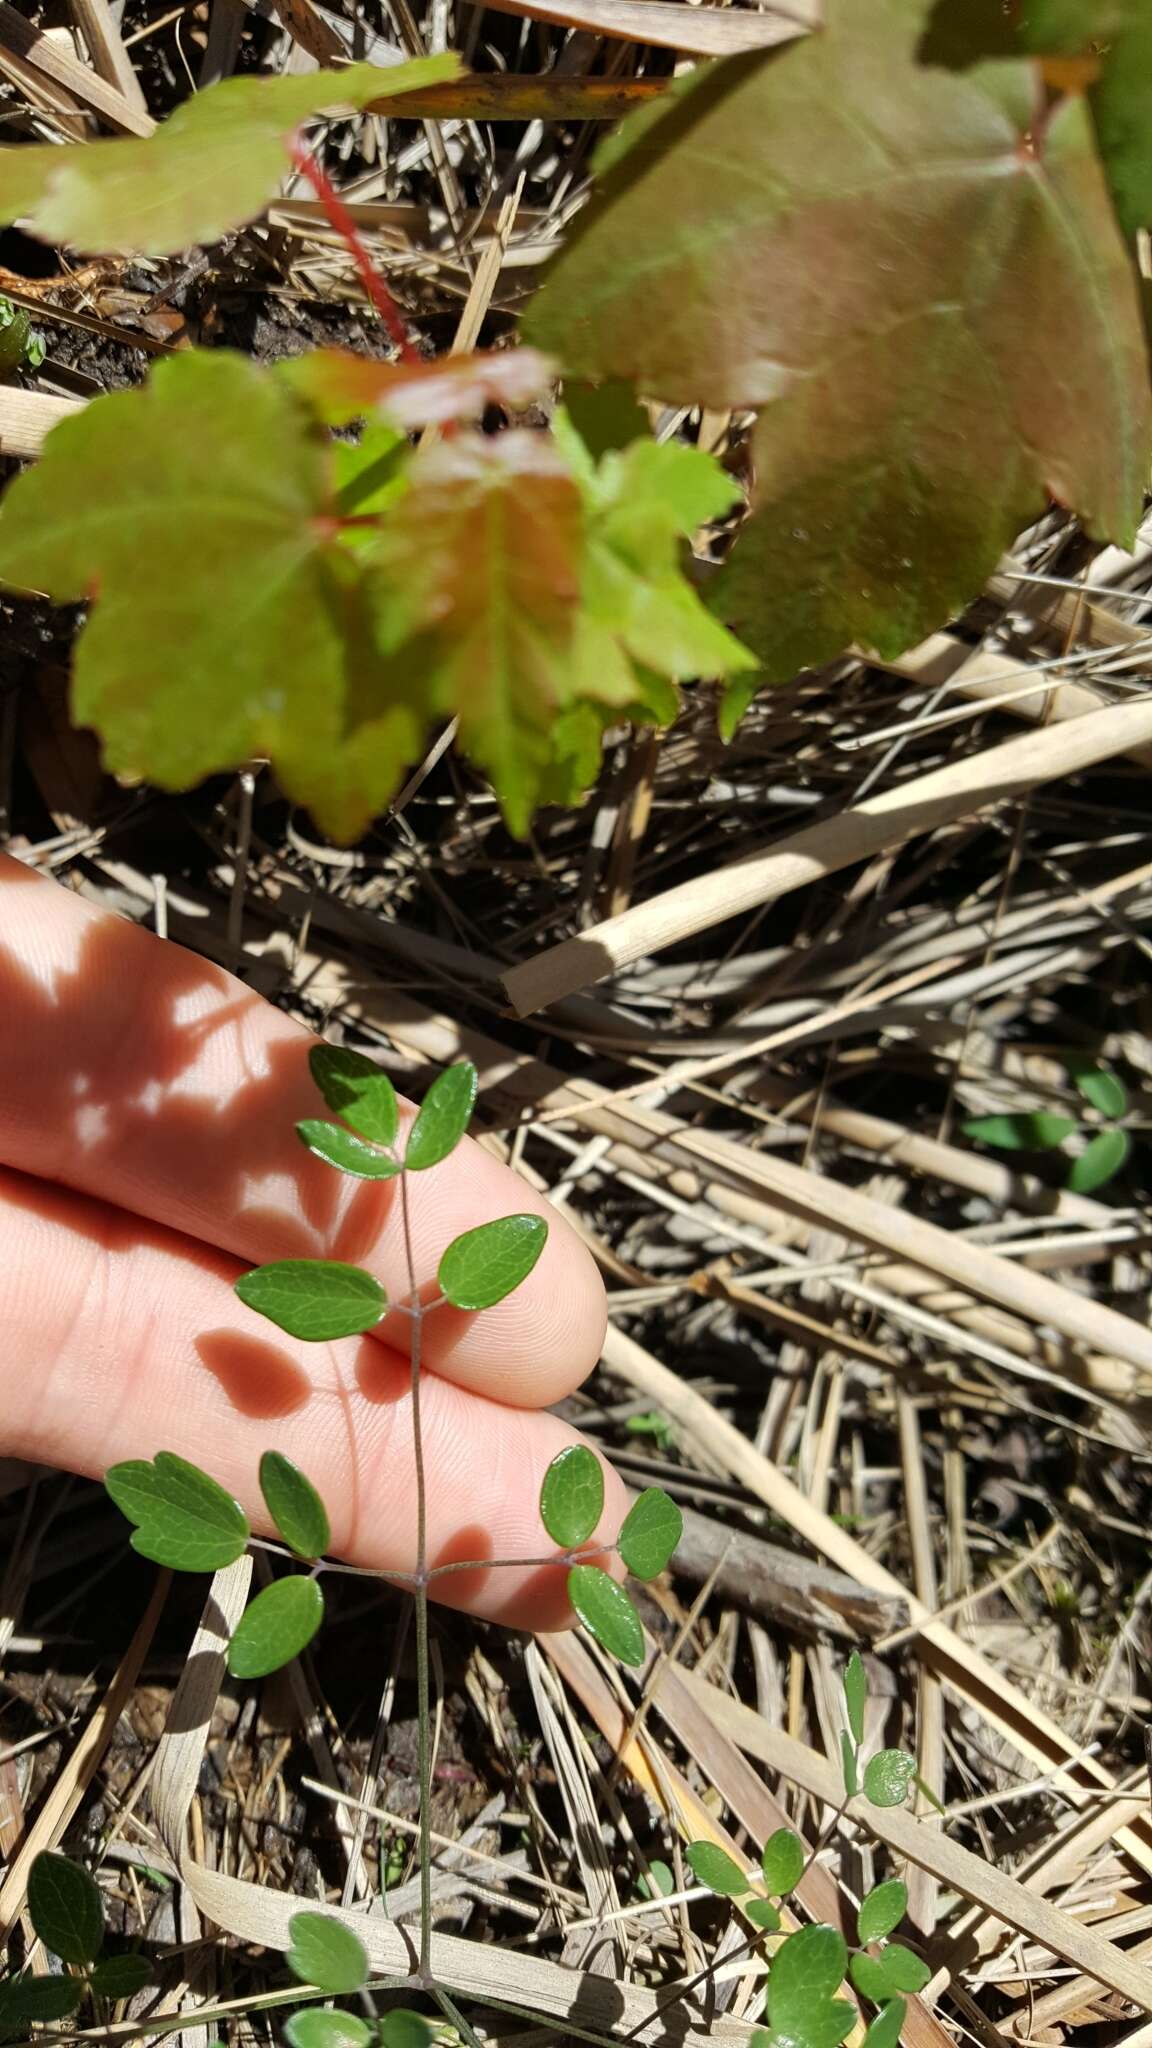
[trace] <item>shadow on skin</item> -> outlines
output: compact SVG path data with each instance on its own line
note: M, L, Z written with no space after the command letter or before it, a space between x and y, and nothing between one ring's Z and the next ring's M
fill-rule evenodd
M237 1411L251 1418L273 1418L287 1416L302 1407L314 1392L312 1383L297 1363L274 1344L227 1329L206 1332L195 1339L193 1348L202 1365L213 1375Z

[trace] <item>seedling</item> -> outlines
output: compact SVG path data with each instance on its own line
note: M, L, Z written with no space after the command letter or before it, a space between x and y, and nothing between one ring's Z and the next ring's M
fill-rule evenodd
M44 361L46 350L43 338L32 329L27 313L5 295L0 294L0 381L5 381L21 368L36 369Z
M113 2003L134 1995L151 1982L154 1973L148 1959L134 1952L104 1954L105 1930L103 1903L99 1889L87 1871L64 1855L45 1851L36 1857L29 1871L27 1905L33 1931L50 1955L67 1967L38 1976L26 1971L0 1980L0 2042L26 2035L31 2024L55 2022L72 2016L86 1999Z
M1124 1166L1131 1148L1131 1139L1121 1121L1128 1113L1128 1093L1117 1075L1098 1063L1070 1056L1065 1062L1069 1076L1086 1104L1098 1114L1099 1122L1085 1128L1078 1119L1055 1112L1039 1111L995 1114L969 1119L961 1126L966 1136L1003 1151L1049 1151L1062 1153L1068 1140L1078 1140L1080 1147L1068 1161L1063 1183L1072 1193L1089 1194L1106 1185Z
M627 1593L605 1566L612 1552L638 1580L652 1579L665 1569L683 1532L680 1510L658 1487L638 1496L611 1544L596 1538L606 1499L602 1464L590 1448L575 1443L559 1453L545 1473L539 1502L543 1530L558 1548L529 1560L489 1558L432 1566L427 1555L425 1466L420 1414L423 1335L426 1318L447 1306L478 1312L496 1305L526 1280L544 1249L548 1227L538 1215L518 1214L494 1219L458 1236L442 1251L436 1300L422 1301L412 1257L411 1178L439 1167L465 1136L477 1094L477 1071L463 1062L437 1076L402 1140L398 1102L387 1074L359 1053L320 1045L311 1054L311 1072L330 1116L303 1119L295 1128L303 1146L334 1169L354 1178L395 1181L407 1267L408 1296L399 1305L409 1321L416 1518L414 1569L378 1574L412 1593L415 1611L419 1777L420 1952L410 1984L434 1995L452 2024L467 2027L431 1973L429 1593L445 1575L525 1563L564 1569L572 1608L601 1647L631 1666L645 1662L644 1627ZM260 1458L260 1488L280 1545L271 1545L291 1568L252 1599L228 1643L228 1668L237 1679L258 1679L292 1661L313 1641L325 1617L322 1576L346 1568L328 1557L331 1521L322 1498L308 1477L273 1445ZM108 1492L133 1525L132 1547L156 1562L178 1570L215 1571L237 1561L253 1538L247 1514L214 1478L175 1454L161 1449L151 1460L123 1461L105 1475ZM234 1284L239 1300L299 1340L325 1342L371 1331L390 1309L386 1291L371 1273L338 1261L294 1259L254 1267ZM338 1996L361 1990L368 1964L358 1938L332 1915L298 1914L288 1963L302 1980ZM356 2048L367 2037L363 2023L348 2014L299 2013L288 2027L292 2048ZM394 2012L379 2022L383 2048L407 2048L428 2038L428 2022L418 2014Z
M767 1945L782 1930L781 1905L800 1885L841 1816L859 1795L882 1808L903 1804L916 1777L915 1758L900 1750L882 1750L861 1766L868 1684L862 1659L854 1653L844 1675L846 1726L842 1733L844 1801L820 1840L809 1854L796 1833L781 1827L764 1845L757 1870L747 1871L719 1845L706 1841L691 1842L684 1853L695 1877L707 1890L733 1901L753 1930L743 1947L761 1951L768 1963L765 2015L770 2026L752 2034L752 2048L780 2048L785 2039L797 2048L838 2048L856 2022L854 2005L836 1996L847 1976L858 1993L879 2007L864 2036L865 2048L895 2048L905 2016L905 1994L918 1992L929 1982L930 1969L914 1951L888 1939L907 1913L908 1891L901 1879L888 1879L875 1886L861 1901L857 1916L857 1946L851 1953L837 1928L812 1924Z

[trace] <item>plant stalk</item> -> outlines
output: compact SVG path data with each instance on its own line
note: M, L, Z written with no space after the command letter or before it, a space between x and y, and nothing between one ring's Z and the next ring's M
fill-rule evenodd
M418 1846L420 1902L419 1976L426 1987L431 1985L431 1734L428 1610L427 1501L421 1418L421 1364L423 1315L413 1253L407 1173L399 1175L400 1204L411 1315L410 1376L414 1469L416 1496L416 1556L413 1583L417 1693L419 1812Z

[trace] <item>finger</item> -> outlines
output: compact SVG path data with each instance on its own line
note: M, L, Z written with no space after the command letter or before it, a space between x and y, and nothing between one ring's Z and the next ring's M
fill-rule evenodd
M227 1255L65 1190L0 1170L0 1221L6 1250L0 1293L7 1360L0 1404L0 1452L101 1476L115 1462L171 1449L205 1469L241 1501L260 1531L271 1533L258 1488L258 1459L271 1445L295 1461L317 1486L332 1518L333 1554L382 1571L415 1567L416 1504L409 1363L385 1344L361 1339L320 1346L254 1335L231 1289L238 1267ZM475 1559L537 1559L552 1550L539 1518L539 1491L547 1465L576 1434L555 1416L508 1408L429 1373L421 1379L421 1419L427 1489L428 1561L433 1565ZM434 1583L435 1597L509 1625L546 1629L568 1624L563 1568L541 1565L454 1574ZM601 1533L616 1533L625 1508L622 1483L605 1467L607 1503Z
M305 1151L293 1132L296 1120L325 1112L307 1068L310 1035L224 971L86 903L12 859L2 858L0 873L0 1163L66 1184L256 1263L288 1257L335 1256L370 1268L395 1300L409 1292L395 1184L351 1181ZM427 1326L428 1362L460 1385L515 1405L546 1406L579 1385L599 1357L606 1312L596 1266L575 1234L526 1184L468 1140L447 1161L412 1178L413 1250L420 1284L431 1284L442 1252L454 1236L496 1216L526 1210L548 1218L549 1238L533 1275L509 1300L477 1317L444 1310ZM404 1341L394 1324L385 1335Z

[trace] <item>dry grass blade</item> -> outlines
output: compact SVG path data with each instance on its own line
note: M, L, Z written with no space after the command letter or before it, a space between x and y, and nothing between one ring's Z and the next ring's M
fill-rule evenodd
M718 57L774 46L809 32L818 25L818 9L800 0L788 5L772 5L756 14L715 7L666 4L666 0L489 0L497 10L627 41L661 45L696 55Z
M516 1013L525 1016L610 975L636 961L924 833L1020 797L1029 790L1148 743L1152 736L1152 706L1138 703L1110 707L1007 742L905 782L746 858L653 897L512 969L503 980Z

